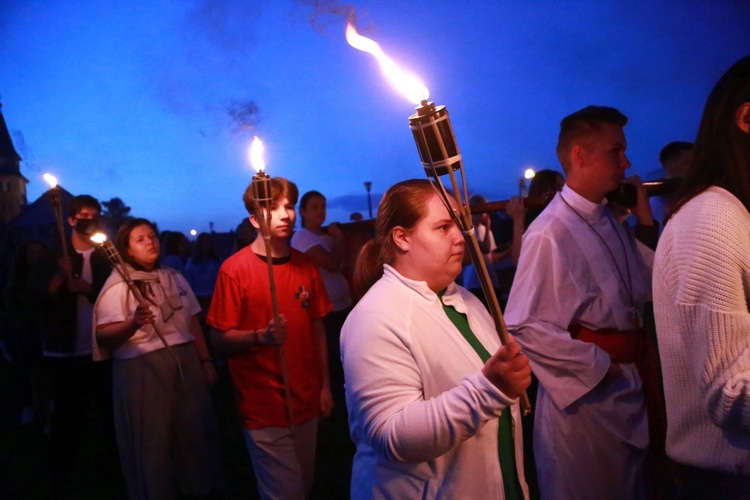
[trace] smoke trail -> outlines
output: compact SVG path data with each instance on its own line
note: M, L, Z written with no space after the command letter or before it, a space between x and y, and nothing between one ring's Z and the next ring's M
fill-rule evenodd
M360 10L359 14L355 14L355 8L350 4L346 3L342 3L337 0L296 0L297 3L311 9L308 19L309 23L317 32L322 33L329 27L334 26L338 29L348 21L357 24L357 17L360 17L360 23L369 17L366 12ZM370 22L363 22L364 25L360 31L366 33L371 32L372 28L369 26Z
M245 101L233 100L227 108L227 112L231 119L230 130L234 133L239 133L249 131L255 131L257 127L259 111L258 105L254 101L250 100Z

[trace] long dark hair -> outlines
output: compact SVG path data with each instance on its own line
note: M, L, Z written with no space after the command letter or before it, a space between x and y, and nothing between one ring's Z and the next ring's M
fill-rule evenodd
M694 148L694 157L693 162L676 196L677 200L668 218L678 211L684 204L711 186L716 186L726 189L741 201L746 208L750 211L750 134L745 133L736 126L736 112L743 103L750 102L750 57L745 57L733 65L719 80L709 95L704 110Z
M556 191L556 185L558 180L562 179L564 183L564 178L562 174L556 171L548 169L544 169L535 173L534 177L531 179L528 192L528 196L539 196Z
M326 198L322 193L315 190L311 190L303 194L300 200L299 210L300 214L301 222L301 227L305 229L305 218L302 214L302 210L307 208L308 203L312 197L321 197L325 202Z
M383 275L383 264L392 264L396 256L396 248L392 236L392 231L395 227L399 226L407 230L412 229L425 215L425 208L429 200L436 192L432 182L425 179L413 179L400 182L389 188L384 195L380 203L375 224L376 237L365 244L360 252L355 267L353 283L355 294L361 296Z
M216 250L214 241L212 236L210 233L202 232L197 237L193 250L191 260L193 264L201 264L206 260L218 262L221 260ZM204 244L208 248L204 250Z
M134 260L128 251L129 247L129 238L132 231L137 227L142 225L146 225L150 227L158 237L158 231L155 224L148 220L143 218L135 218L125 221L120 227L115 238L115 246L124 261L137 270L146 270ZM152 270L160 267L158 258Z

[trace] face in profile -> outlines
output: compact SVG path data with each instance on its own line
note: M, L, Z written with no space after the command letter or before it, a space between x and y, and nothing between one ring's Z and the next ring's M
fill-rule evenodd
M464 251L464 239L459 229L453 221L439 196L436 194L430 197L425 209L425 216L404 236L405 252L405 258L411 271L409 278L426 282L433 291L437 292L448 286L458 275L461 271Z
M622 127L608 123L602 123L600 131L594 134L587 140L582 152L581 160L586 171L586 175L594 186L603 193L615 190L625 177L625 172L631 165L625 153L627 144Z
M151 226L143 224L135 227L130 233L128 243L128 253L137 264L147 269L151 269L157 261L159 257L159 243L158 238Z

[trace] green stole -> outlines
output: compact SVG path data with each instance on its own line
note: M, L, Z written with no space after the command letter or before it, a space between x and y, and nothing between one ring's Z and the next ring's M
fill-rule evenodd
M512 419L509 406L503 410L499 419L498 446L498 452L506 499L512 500L517 499L522 500L524 496L517 475L516 458L512 430ZM444 311L450 320L476 352L484 363L490 359L491 355L480 342L470 328L467 316L459 312L452 306L446 305L442 300L445 291L438 293Z

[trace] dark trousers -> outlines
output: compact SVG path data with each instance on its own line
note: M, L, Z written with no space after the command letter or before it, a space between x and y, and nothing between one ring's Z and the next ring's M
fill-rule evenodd
M48 356L43 359L47 375L52 382L53 398L55 409L52 420L52 431L51 438L53 469L64 481L78 468L81 443L86 438L99 439L103 455L102 460L113 461L119 470L119 464L117 458L113 420L111 390L111 362L93 362L90 356L54 357Z
M323 318L326 334L330 380L332 393L335 406L331 415L332 419L337 427L343 427L344 432L348 434L348 414L346 409L344 383L344 375L340 352L340 333L347 316L351 309L335 311L330 313Z
M683 499L723 500L750 499L750 476L739 476L717 471L677 464L679 477L679 497ZM697 454L701 450L696 450Z

